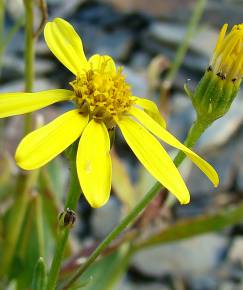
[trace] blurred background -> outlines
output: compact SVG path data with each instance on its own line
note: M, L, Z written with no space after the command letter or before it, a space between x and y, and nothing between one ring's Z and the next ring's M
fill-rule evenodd
M183 142L195 116L192 105L183 88L185 82L193 90L207 67L213 51L220 28L225 23L231 25L243 22L243 0L208 0L199 24L191 39L185 58L169 88L165 89L165 79L176 52L182 41L196 3L195 0L103 0L98 1L72 0L47 0L49 18L62 17L71 23L82 38L85 51L87 56L97 53L111 55L119 65L123 66L127 81L132 86L134 95L152 99L157 102L163 115L167 120L169 130ZM119 260L118 252L113 253L97 264L91 275L94 279L82 289L105 290L111 289L124 290L243 290L243 225L239 222L223 229L168 243L162 242L138 251L126 264ZM192 197L189 205L181 206L170 197L162 207L162 199L159 194L134 227L145 238L152 233L169 227L179 221L189 221L187 229L190 233L190 223L199 217L205 217L229 206L236 206L243 198L243 94L242 89L228 113L210 127L197 144L196 150L215 167L221 178L220 186L215 189L201 172L186 159L180 169L187 182ZM113 148L113 170L112 196L107 205L99 209L91 209L82 196L80 199L77 222L74 228L71 253L76 254L67 260L63 268L63 275L76 265L77 260L88 254L98 241L102 240L147 191L154 182L153 178L141 167L121 136L118 130ZM5 4L5 20L6 44L2 49L0 84L0 92L19 91L24 90L24 53L23 6L21 0L7 0ZM53 232L49 229L56 224L56 215L61 210L68 183L69 173L65 158L58 157L46 167L51 177L52 189L43 193L43 211L45 234L46 259L49 263L53 252ZM0 190L0 213L3 217L14 201L8 194L12 179L18 171L13 159L14 152L21 137L21 117L15 117L1 121ZM69 88L68 83L73 80L72 74L56 60L47 47L41 34L36 43L35 80L35 91L57 88ZM61 104L39 111L45 124L69 108ZM25 273L32 265L27 263L17 270L17 275ZM41 20L40 12L36 8L35 21L37 26ZM112 277L116 267L113 284L108 285L105 281ZM172 156L176 153L167 147ZM117 268L117 260L123 267ZM53 202L49 204L50 195Z

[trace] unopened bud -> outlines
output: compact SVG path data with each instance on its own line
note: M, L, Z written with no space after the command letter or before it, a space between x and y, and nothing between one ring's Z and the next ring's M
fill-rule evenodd
M223 116L229 109L240 88L240 86L243 74L243 24L235 25L229 34L225 37L227 26L226 23L221 30L214 52L211 62L203 77L199 83L192 97L192 101L199 118L211 124L215 120Z

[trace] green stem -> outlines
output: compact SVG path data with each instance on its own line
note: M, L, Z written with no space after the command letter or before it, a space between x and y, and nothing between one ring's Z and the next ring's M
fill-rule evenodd
M55 252L51 266L50 272L48 278L46 289L47 290L55 290L56 288L57 281L60 270L61 263L64 253L66 244L68 239L70 229L66 228L60 231L56 247Z
M42 200L39 192L38 192L34 200L35 210L36 225L38 242L39 256L44 257L45 255L45 245L44 232L43 219Z
M197 141L210 124L209 124L203 120L199 119L197 119L193 124L191 127L187 137L184 143L184 145L190 148L194 147ZM179 151L174 160L175 165L178 167L182 162L185 159L186 155L181 151Z
M191 39L195 32L203 12L207 2L207 0L197 0L196 5L194 9L193 14L189 22L184 38L177 51L174 59L169 71L168 72L165 78L164 83L164 89L166 90L170 87L174 80L176 76L178 70L182 63L189 45Z
M34 47L33 26L33 0L24 0L25 10L26 19L25 26L25 91L28 92L32 92L33 88L34 76ZM25 122L24 129L26 135L30 130L31 132L32 122L32 117L31 113L25 115Z
M0 0L0 48L3 45L4 41L4 27L5 15L4 0ZM0 52L0 66L1 68L2 55Z
M89 257L86 261L77 271L74 275L65 285L63 290L67 289L76 282L79 278L104 250L127 226L132 224L145 208L162 188L162 185L157 181L150 190L146 194L143 198L127 216L122 220L120 224L116 226L98 246ZM205 123L200 120L196 120L192 126L189 132L185 143L191 148L199 138L206 128L209 126ZM175 159L176 166L178 167L182 162L185 158L185 155L183 155L179 151Z
M46 290L54 290L56 287L58 277L60 270L62 260L68 239L70 229L71 228L67 227L65 228L60 230L57 240L57 243L55 252L51 266L46 288ZM65 205L65 209L69 208L75 211L76 210L80 194L80 187L77 175L75 159L74 158L70 158L70 186Z
M5 13L5 9L4 0L0 0L0 46L1 48L4 44L4 29ZM3 55L0 50L0 75L1 77L2 69L2 63Z
M4 0L0 0L0 46L2 46L4 41L4 27L5 15Z

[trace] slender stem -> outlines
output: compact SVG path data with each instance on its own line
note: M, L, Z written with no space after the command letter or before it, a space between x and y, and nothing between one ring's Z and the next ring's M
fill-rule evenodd
M43 217L42 200L40 195L39 192L38 192L34 200L35 210L36 225L38 242L39 254L39 256L44 257L45 255L45 245L44 232Z
M4 29L5 15L4 0L0 0L0 47L3 46L4 40ZM2 58L2 54L0 52L0 68L1 66Z
M46 289L47 290L52 290L56 289L56 285L58 277L60 271L60 267L61 263L63 257L66 244L68 239L70 229L66 228L62 230L61 230L59 234L58 241L56 247L55 252L51 266L50 272L48 278Z
M56 287L58 277L60 270L62 260L68 239L70 229L71 228L67 227L65 228L60 230L57 240L57 243L55 252L51 266L46 288L46 290L54 290ZM75 159L74 158L70 158L70 186L65 205L65 209L69 208L75 211L77 206L80 194L80 188L78 179L77 175Z
M66 283L62 289L66 290L77 281L80 277L89 267L103 251L127 226L132 224L150 202L162 188L162 185L158 182L156 182L143 198L127 216L122 220L120 224L116 226L98 246L89 257L86 261L77 271L70 280ZM192 126L188 134L186 141L189 147L192 147L207 127L206 123L200 121L202 120L196 120ZM185 155L183 155L179 151L175 159L176 166L178 167L182 162L185 158Z
M4 29L5 15L4 0L0 0L0 46L2 46L4 41Z
M48 14L47 5L45 0L39 0L39 7L41 12L41 16L42 16L41 22L37 30L37 31L34 32L34 36L35 38L39 36L39 35L42 31L48 19Z
M4 41L4 27L5 13L4 4L4 0L0 0L0 49L3 45ZM2 149L3 143L3 139L5 138L1 138L4 136L2 136L4 131L4 121L2 120L0 120L0 149ZM2 63L3 53L1 53L1 48L0 50L0 76L1 78L2 67Z
M195 32L203 12L207 2L207 0L197 0L196 3L193 13L193 14L188 24L187 30L181 44L180 45L177 51L174 59L169 71L168 72L163 83L163 88L165 91L169 89L175 78L178 70L182 63L189 45L191 39Z
M34 47L33 26L33 0L24 0L25 10L26 19L25 26L25 91L28 92L32 92L33 88L34 76ZM32 117L31 113L25 115L25 122L24 129L26 135L31 129L32 123Z
M188 147L188 148L192 148L196 143L197 141L206 129L208 128L209 124L203 120L199 119L197 119L193 124L184 143L184 145ZM179 151L174 160L175 165L178 167L182 162L185 159L186 155L181 151Z
M17 243L23 222L30 197L29 193L35 183L38 171L34 171L29 174L24 175L20 174L19 176L16 193L18 193L16 201L13 206L9 218L8 229L6 233L5 243L4 250L1 261L4 263L4 267L1 267L0 271L0 275L8 274L10 269L16 248ZM32 91L33 79L33 60L34 56L32 31L33 23L33 0L24 0L25 7L26 13L26 22L25 29L26 33L25 44L25 85L26 91ZM26 116L25 124L26 129L25 132L27 132L31 125L31 118Z

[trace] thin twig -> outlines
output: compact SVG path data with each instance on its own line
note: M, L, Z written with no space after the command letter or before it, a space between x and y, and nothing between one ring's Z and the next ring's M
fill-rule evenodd
M35 32L33 33L33 37L36 38L40 35L43 30L46 23L48 19L48 11L47 6L45 0L39 0L39 8L41 12L42 18L39 26Z

